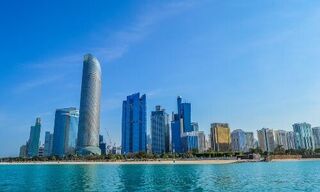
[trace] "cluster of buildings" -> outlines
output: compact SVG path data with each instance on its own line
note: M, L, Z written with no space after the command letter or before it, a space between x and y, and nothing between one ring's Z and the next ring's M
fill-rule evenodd
M150 135L147 134L147 118L146 95L140 96L140 93L129 95L123 103L122 110L122 130L121 147L109 146L104 142L103 137L100 133L100 108L101 86L101 70L99 61L90 54L84 55L80 105L80 111L74 107L57 109L55 113L54 129L52 133L46 131L44 145L40 145L41 119L37 118L34 126L31 126L29 138L25 145L20 146L20 157L49 156L66 156L75 154L82 155L97 155L111 153L119 153L126 154L144 152L151 152L157 154L170 153L203 152L207 151L226 152L232 151L237 152L249 152L250 149L259 147L265 152L272 152L279 146L286 150L291 149L305 149L312 150L320 148L320 127L311 128L311 125L307 123L297 123L293 125L293 131L275 130L264 128L257 131L258 142L254 138L254 133L237 129L231 132L228 123L211 123L210 133L207 137L203 131L200 131L198 123L191 120L191 103L183 102L181 97L177 97L177 112L170 115L159 104L151 113L150 118L151 124Z
M303 122L305 123L296 123L292 125L294 131L276 130L265 128L257 131L258 140L259 142L259 146L263 152L273 152L277 147L281 146L285 150L314 150L320 148L320 127L311 127L311 124Z

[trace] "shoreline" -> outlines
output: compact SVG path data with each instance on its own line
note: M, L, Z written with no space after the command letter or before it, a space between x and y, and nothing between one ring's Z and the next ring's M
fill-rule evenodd
M163 160L159 161L109 161L111 162L105 161L49 161L41 162L43 161L31 162L0 162L0 166L3 165L207 165L214 164L218 165L225 164L230 164L242 162L244 161L239 160L174 160L176 161L170 160Z
M269 162L290 162L305 161L320 161L320 158L302 158L300 159L273 159Z

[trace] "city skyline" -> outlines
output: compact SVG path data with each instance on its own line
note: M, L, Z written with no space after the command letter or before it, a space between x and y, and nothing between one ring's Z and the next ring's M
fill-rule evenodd
M12 11L16 6L8 3L4 12L0 13L7 27L0 31L0 37L4 45L0 52L0 56L4 59L0 67L1 74L0 79L0 146L7 146L0 151L0 156L11 156L18 155L19 146L25 143L36 117L41 117L41 131L40 140L43 145L46 131L53 132L55 109L71 106L80 108L79 104L81 85L81 58L84 53L90 52L101 60L104 75L101 102L101 124L100 133L106 137L106 129L113 141L120 145L121 141L121 102L127 95L138 92L147 94L147 129L150 134L150 112L157 105L161 105L170 114L176 110L176 97L180 95L192 104L192 121L198 122L201 130L208 134L210 130L210 124L214 122L227 122L232 130L238 129L254 132L264 127L282 130L292 130L292 124L299 122L311 123L312 127L320 126L320 100L317 95L320 84L315 72L319 70L318 41L317 35L320 29L316 24L320 16L317 6L320 2L304 3L294 2L290 5L274 2L249 3L197 1L164 1L133 4L129 2L119 7L116 2L98 2L92 5L96 13L85 13L87 4L79 2L77 11L72 9L73 3L62 5L58 3L30 5L22 3L18 11ZM52 23L52 26L44 25L42 23ZM127 12L125 16L117 13ZM239 12L246 13L239 16Z

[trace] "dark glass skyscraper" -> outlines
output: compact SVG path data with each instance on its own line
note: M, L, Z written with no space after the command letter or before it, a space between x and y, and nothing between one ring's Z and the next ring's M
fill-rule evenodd
M31 126L30 134L29 139L27 143L27 153L28 157L31 157L38 156L40 141L41 124L41 120L40 118L36 118L36 122L34 126Z
M79 117L79 112L76 108L72 107L71 108L57 109L55 115L54 131L53 138L53 155L62 156L73 154L75 153L77 136Z
M77 151L80 155L101 154L101 151L99 147L99 140L100 118L100 108L101 86L101 69L99 61L91 54L84 55L83 67L82 84L81 91L80 112L78 134L77 147Z
M146 128L146 95L142 95L140 98L140 94L136 93L127 97L127 100L123 101L122 120L122 153L124 154L131 153L146 152L147 148L147 144L146 139L147 141Z

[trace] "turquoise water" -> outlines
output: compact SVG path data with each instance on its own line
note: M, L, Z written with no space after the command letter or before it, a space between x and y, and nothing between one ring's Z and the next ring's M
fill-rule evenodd
M243 191L320 191L320 161L309 161L305 162L284 162L262 163L249 163L222 165L0 165L0 191L70 191L74 192L79 191Z

